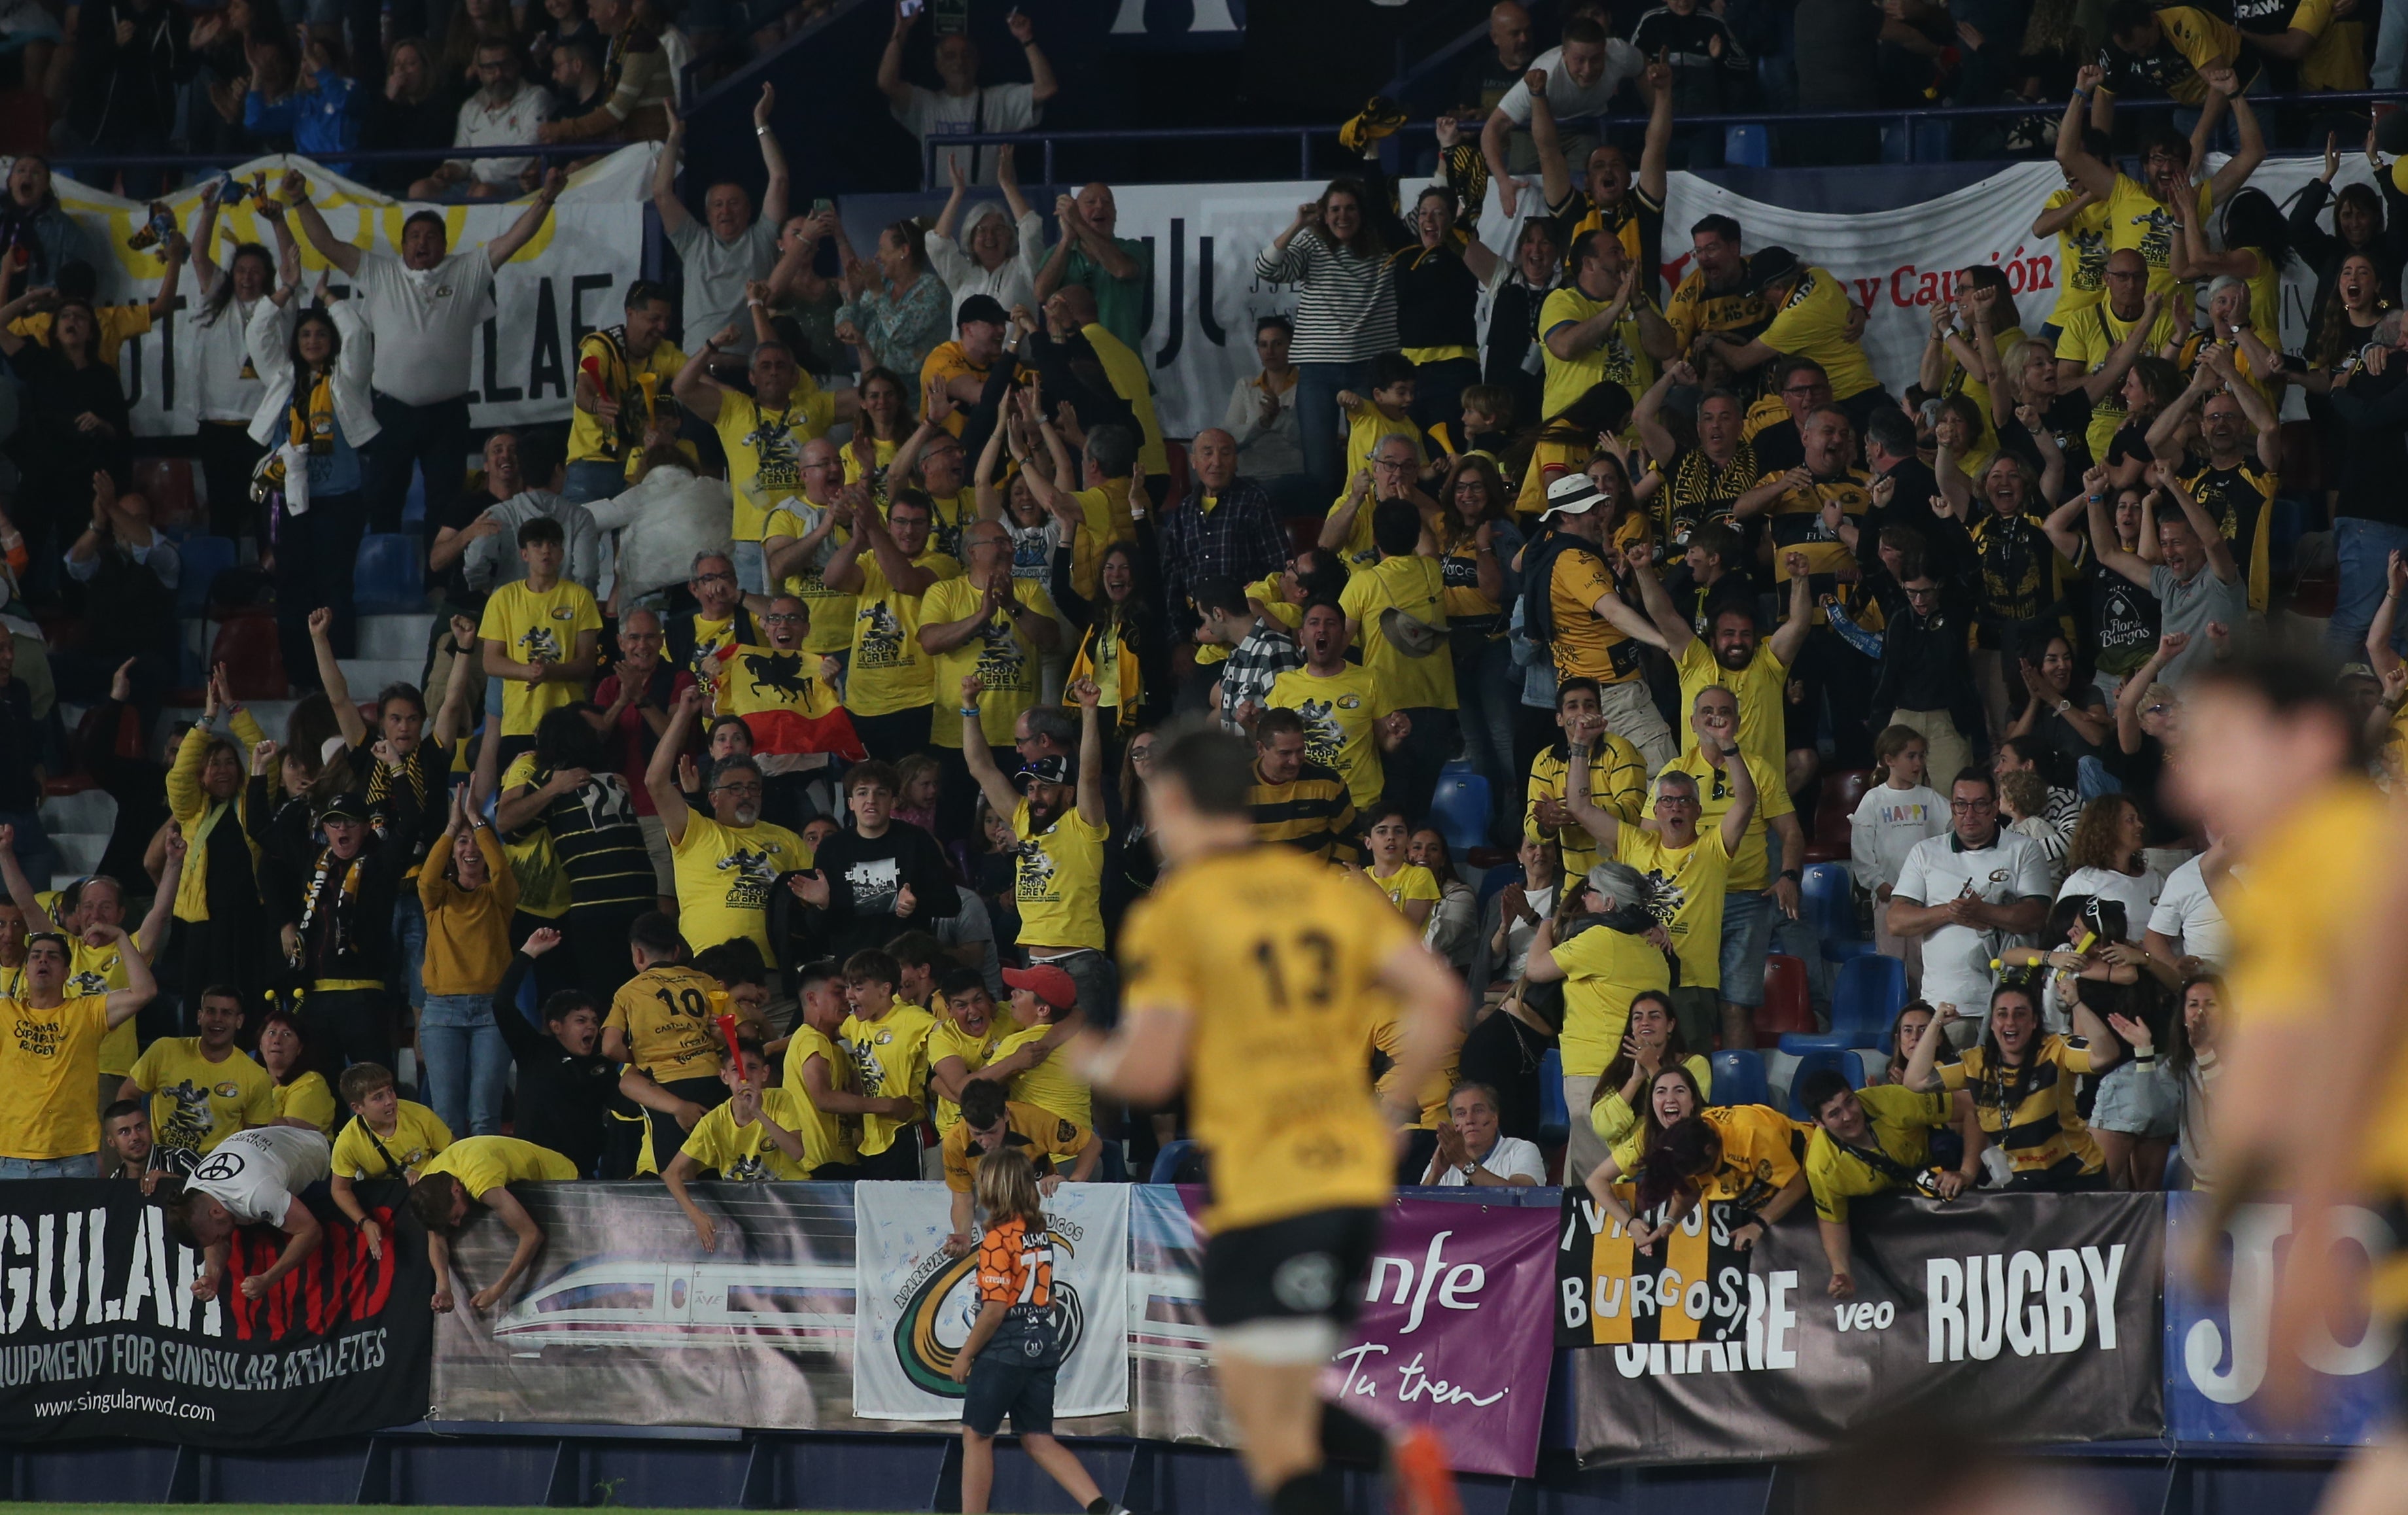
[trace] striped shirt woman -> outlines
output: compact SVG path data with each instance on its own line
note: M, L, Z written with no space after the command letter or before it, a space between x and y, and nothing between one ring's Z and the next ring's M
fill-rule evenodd
M1340 487L1341 426L1335 395L1341 390L1369 393L1372 357L1399 348L1394 274L1368 192L1354 179L1333 180L1318 201L1299 207L1297 217L1255 261L1255 273L1264 279L1295 285L1298 299L1290 357L1299 369L1297 408L1306 472L1327 488Z

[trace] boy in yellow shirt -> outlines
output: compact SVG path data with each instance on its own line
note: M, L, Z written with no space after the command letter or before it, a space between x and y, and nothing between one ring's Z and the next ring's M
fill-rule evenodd
M986 1070L990 1079L1009 1078L1008 1093L1012 1102L1033 1106L1082 1126L1094 1126L1091 1086L1071 1069L1066 1058L1052 1054L1086 1022L1078 1007L1076 984L1068 973L1050 964L1035 963L1026 968L1005 968L1002 975L1010 990L1010 1017L1016 1027L1003 1038Z
M897 998L900 973L891 954L869 949L853 954L844 965L845 996L851 1010L839 1028L859 1093L880 1108L863 1111L858 1166L861 1179L915 1180L922 1177L918 1128L927 1079L927 1042L937 1024L932 1015Z
M669 919L654 910L638 918L630 930L629 952L635 974L615 993L602 1029L603 1055L631 1064L668 1093L708 1111L727 1098L720 1078L724 1059L712 996L726 994L716 979L681 962L685 945ZM655 1159L678 1151L685 1132L670 1110L649 1108Z
M934 1098L933 1120L941 1139L960 1120L957 1102L964 1086L991 1065L1002 1041L1013 1029L1009 1022L1000 1022L983 979L977 969L958 966L937 969L942 1010L928 1041L929 1090Z
M769 1070L759 1038L745 1035L737 1041L742 1071L723 1065L720 1076L729 1088L728 1098L703 1117L686 1136L684 1144L662 1173L668 1192L689 1219L705 1251L716 1251L716 1224L695 1202L687 1187L709 1170L722 1181L742 1183L809 1179L812 1166L805 1136L808 1103L796 1090L766 1087Z
M1412 415L1416 394L1416 365L1400 352L1381 353L1373 359L1373 379L1369 398L1340 390L1335 401L1347 417L1348 434L1346 459L1348 477L1369 467L1375 447L1386 436L1400 436L1412 443L1418 469L1427 470L1428 457L1419 426Z
M533 750L535 729L544 715L577 702L595 669L602 619L591 591L562 577L566 536L558 521L538 516L521 524L518 533L519 554L529 571L526 578L499 588L487 602L479 628L485 674L507 681L497 752L504 768L521 752Z
M437 1280L432 1308L440 1314L453 1309L449 1237L466 1221L472 1203L491 1208L511 1230L517 1241L511 1261L499 1279L470 1296L472 1308L488 1311L527 1268L543 1244L545 1235L506 1186L518 1182L575 1180L579 1176L574 1162L551 1150L513 1137L489 1136L466 1137L429 1162L409 1194L408 1207L426 1232L429 1257Z
M453 1145L452 1133L429 1107L399 1098L393 1072L380 1065L363 1062L344 1070L337 1086L352 1117L339 1131L332 1146L330 1190L337 1208L360 1228L365 1238L374 1244L382 1233L353 1194L354 1181L389 1177L414 1178L420 1168Z

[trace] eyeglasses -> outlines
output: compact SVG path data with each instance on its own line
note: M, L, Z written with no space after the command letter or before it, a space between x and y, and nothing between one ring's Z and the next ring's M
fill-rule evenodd
M1964 800L1952 800L1949 805L1953 813L1974 813L1995 809L1997 805L1996 799Z
M2144 707L2142 712L2144 715L2163 715L2171 712L2173 707L2166 702L2157 702Z
M801 623L806 619L802 614L771 612L763 614L759 619L766 624L791 624Z
M763 784L758 781L747 782L730 782L713 786L712 793L724 793L736 795L760 795L763 792Z
M1903 593L1910 599L1919 600L1935 597L1939 592L1936 586L1928 586L1918 588L1912 586L1901 586Z
M699 585L716 582L734 582L734 574L723 572L719 573L697 574L693 580Z

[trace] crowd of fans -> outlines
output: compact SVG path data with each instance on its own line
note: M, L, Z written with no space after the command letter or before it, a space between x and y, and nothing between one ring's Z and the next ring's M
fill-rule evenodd
M2225 859L2159 796L2182 740L2185 691L2284 603L2271 531L2298 455L2276 421L2287 387L2304 390L2335 522L2340 593L2328 635L2372 747L2398 769L2408 365L2382 200L2311 193L2287 221L2249 179L2266 147L2248 93L2262 51L2304 72L2327 44L2111 11L2120 65L2074 71L2054 140L2067 187L2031 208L2065 275L2050 309L2026 308L1994 265L1951 275L1915 372L1880 371L1842 279L1719 215L1687 228L1692 267L1663 287L1665 177L1691 112L1746 87L1738 21L1675 5L1640 19L1637 50L1581 13L1536 57L1518 5L1496 7L1500 91L1484 122L1443 121L1440 175L1408 200L1369 164L1302 207L1254 264L1296 306L1264 321L1222 427L1167 440L1140 342L1153 269L1099 183L1032 207L1009 150L951 153L953 194L934 226L898 222L864 255L825 207L796 212L765 86L755 120L767 193L680 174L681 122L638 79L643 7L552 5L551 63L608 51L594 111L666 140L652 197L683 278L625 287L623 320L580 340L571 425L471 436L469 351L499 269L542 229L562 178L485 158L413 176L419 192L534 196L499 237L454 250L440 214L411 212L391 254L337 239L295 171L259 198L277 247L222 245L217 185L163 250L193 272L208 524L252 548L299 704L270 735L216 669L165 766L141 758L175 676L179 553L126 477L133 448L117 348L167 307L101 307L64 232L0 313L0 345L33 407L0 538L22 605L83 614L76 646L0 641L0 979L18 1029L0 1054L0 1176L194 1176L176 1216L200 1245L286 1210L211 1179L208 1154L247 1132L290 1183L451 1174L411 1201L439 1238L477 1202L528 1228L509 1181L657 1173L711 1247L695 1179L946 1179L965 1251L977 1155L1012 1147L1076 1180L1144 1173L1182 1116L1097 1104L1062 1049L1115 1006L1120 917L1155 880L1145 795L1159 731L1211 721L1252 740L1254 830L1378 889L1481 998L1443 1076L1418 1092L1406 1182L1541 1183L1546 1095L1570 1111L1560 1171L1646 1233L1733 1152L1761 1154L1767 1223L1812 1190L1843 1293L1847 1198L1890 1189L2158 1187L2177 1132L2190 1176L2208 1178ZM1779 953L1828 1010L1828 967L1799 886L1818 846L1847 860L1857 922L1910 986L1869 1088L1825 1067L1795 1091L1811 1122L1715 1101L1710 1052L1754 1050ZM414 475L424 484L430 643L423 679L353 690L352 565L364 532L396 530ZM442 60L397 41L388 105L477 76L458 140L542 113L501 13L465 0ZM39 811L54 700L93 707L70 755L120 802L102 871L50 892ZM940 48L943 94L900 81L901 17L879 82L915 132L1026 121L1055 84L1024 20L1034 85L978 89L974 49ZM2114 101L2138 79L2202 107L2192 133L2148 132L2134 178L2114 160ZM1557 130L1629 88L1651 112L1639 151ZM2284 350L2275 296L2295 258L2319 274L2306 350ZM1881 56L1976 72L1893 4ZM1466 230L1488 193L1520 217L1510 250ZM9 191L63 224L38 160L20 160ZM1367 1029L1366 1072L1388 1078L1398 1028ZM300 242L350 283L303 293ZM2238 150L2202 179L2205 143L2229 119Z

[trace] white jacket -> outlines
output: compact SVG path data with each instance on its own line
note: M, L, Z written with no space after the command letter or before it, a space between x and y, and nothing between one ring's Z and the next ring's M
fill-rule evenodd
M251 363L266 394L248 429L250 437L265 446L289 440L289 411L294 376L289 342L293 325L272 299L262 299L245 333ZM336 418L344 440L356 450L362 449L381 431L373 412L369 379L374 341L351 300L336 301L329 312L341 339L333 385Z
M980 267L968 251L974 230L989 216L1001 218L1008 212L994 201L982 201L970 207L960 227L958 243L931 229L924 235L924 244L932 266L949 291L953 311L972 294L984 293L996 298L1008 313L1016 304L1037 311L1034 284L1046 258L1041 222L1034 210L1021 218L1016 227L1014 253L992 272Z
M622 606L633 604L637 597L689 580L695 554L707 550L727 550L732 530L732 497L724 479L698 478L681 464L653 466L637 485L613 498L587 502L586 507L600 532L618 531L615 593Z

